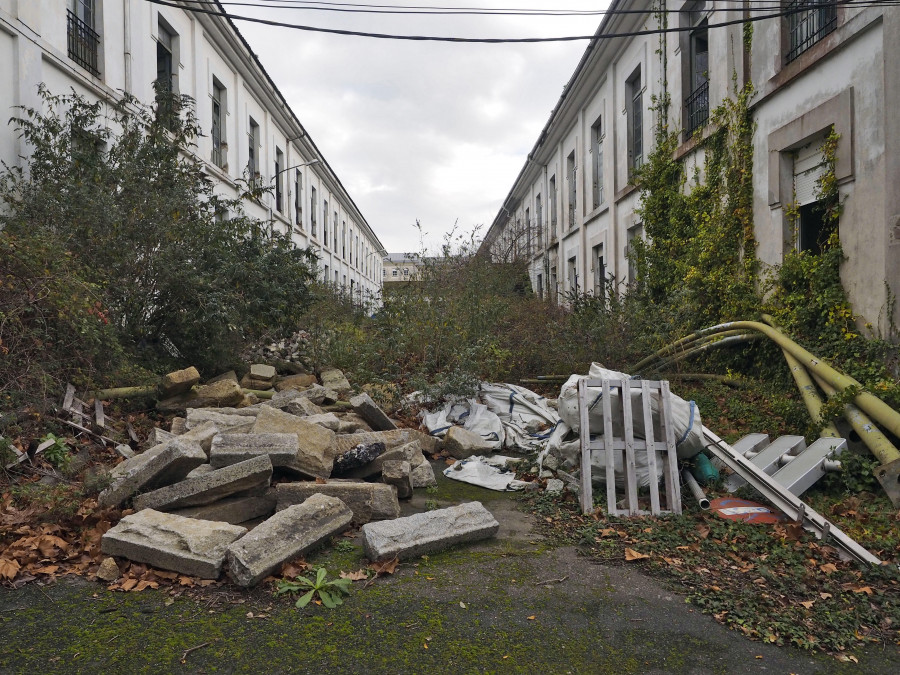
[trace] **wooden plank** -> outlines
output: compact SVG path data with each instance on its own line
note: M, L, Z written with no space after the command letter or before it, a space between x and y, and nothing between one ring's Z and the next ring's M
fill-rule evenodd
M651 409L652 394L655 387L651 387L651 382L644 380L641 384L642 395L641 400L643 411L645 432L647 459L650 481L651 514L656 515L660 513L659 487L657 477L656 447L653 420Z
M130 439L133 443L139 444L140 442L135 430L129 421L127 424L127 432Z
M105 415L102 401L99 399L94 399L95 423L99 428L104 429L105 427Z
M631 387L629 383L618 381L621 400L623 419L623 429L625 440L625 452L624 471L626 482L626 501L629 514L636 515L639 509L638 503L636 469L635 462L635 445L633 429L633 420L631 396Z
M663 428L666 439L667 450L664 456L666 460L665 473L667 501L669 509L676 514L682 514L679 479L678 474L675 434L672 422L672 416L670 390L668 381L662 380L660 384L660 391L661 395L660 408L663 424Z
M63 410L69 410L71 407L74 399L75 393L75 387L71 384L67 384L62 405Z
M593 510L592 473L590 430L589 426L588 393L585 380L580 380L578 384L578 393L580 424L581 462L581 506L583 514L590 514Z
M602 381L602 401L604 425L603 438L605 447L607 506L608 515L617 515L619 511L617 505L615 478L615 455L616 451L613 435L611 398L609 381Z

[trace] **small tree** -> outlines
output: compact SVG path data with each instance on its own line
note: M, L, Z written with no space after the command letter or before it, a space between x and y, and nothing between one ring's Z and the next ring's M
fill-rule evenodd
M309 249L294 249L289 236L274 232L267 223L244 215L241 202L247 195L258 198L261 190L240 180L241 192L235 199L221 196L193 151L200 129L191 98L160 93L154 106L146 106L128 96L113 104L90 102L76 94L52 95L41 85L42 109L22 108L12 122L32 150L27 168L6 167L0 178L0 198L6 207L0 219L5 235L53 240L79 264L85 280L96 286L123 345L151 363L157 358L171 358L156 346L172 341L185 361L211 370L234 362L243 343L267 333L279 333L293 328L308 299L308 287L314 276L315 255Z

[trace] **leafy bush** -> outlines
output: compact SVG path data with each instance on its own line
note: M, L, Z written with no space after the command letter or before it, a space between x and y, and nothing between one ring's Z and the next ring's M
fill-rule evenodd
M109 338L114 336L126 351L148 366L192 364L210 371L234 364L245 342L295 326L309 298L309 286L314 277L314 253L294 248L289 236L272 231L268 224L243 214L242 199L259 197L264 191L254 184L240 181L241 193L233 199L220 195L193 152L200 129L190 99L157 97L165 115L127 96L116 104L92 103L77 94L55 96L41 86L42 107L22 108L13 122L32 152L27 168L6 167L0 178L3 284L0 288L0 310L19 323L10 330L3 325L0 346L8 349L17 334L27 343L16 348L18 369L2 367L7 390L27 371L40 344L51 343L61 355L75 355L72 366L50 363L43 368L51 382L69 378L81 359L97 369L97 357L107 352ZM183 357L171 364L173 352Z
M343 603L342 595L349 595L350 578L343 578L327 580L327 570L321 566L317 571L314 579L298 575L293 581L287 580L279 580L275 595L299 593L304 593L296 602L296 607L303 608L311 602L317 594L323 604L329 608L334 608Z

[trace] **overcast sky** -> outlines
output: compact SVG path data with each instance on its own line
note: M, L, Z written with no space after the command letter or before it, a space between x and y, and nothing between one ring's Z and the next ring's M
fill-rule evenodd
M433 250L455 225L464 233L481 224L482 236L492 221L589 42L486 45L395 41L312 33L239 21L235 22L389 253L421 250L416 220L427 234L426 247ZM338 13L291 9L255 9L226 4L228 12L308 25L383 33L477 37L533 37L593 34L602 17L416 16ZM608 0L467 0L369 0L373 4L595 10L608 6Z

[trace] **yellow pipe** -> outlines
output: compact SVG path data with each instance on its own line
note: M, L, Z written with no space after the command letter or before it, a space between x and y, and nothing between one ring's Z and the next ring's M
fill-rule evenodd
M692 346L691 348L662 360L655 365L650 372L660 372L662 368L670 366L689 357L711 349L734 345L759 339L762 336L754 335L748 335L740 331L733 331L737 335L733 335L721 339L704 341L702 344ZM717 339L726 333L724 333L715 335Z
M814 423L821 423L822 419L821 412L823 402L809 374L796 358L786 350L781 349L787 364L802 396L805 405ZM840 434L833 422L829 421L820 432L820 437L840 438Z
M630 373L639 373L641 369L645 367L656 360L675 352L682 348L686 351L687 345L701 339L705 343L720 338L739 335L743 334L743 331L734 330L736 331L726 331L712 336L706 335L702 335L700 331L696 331L658 350L649 356L641 360L630 369Z

